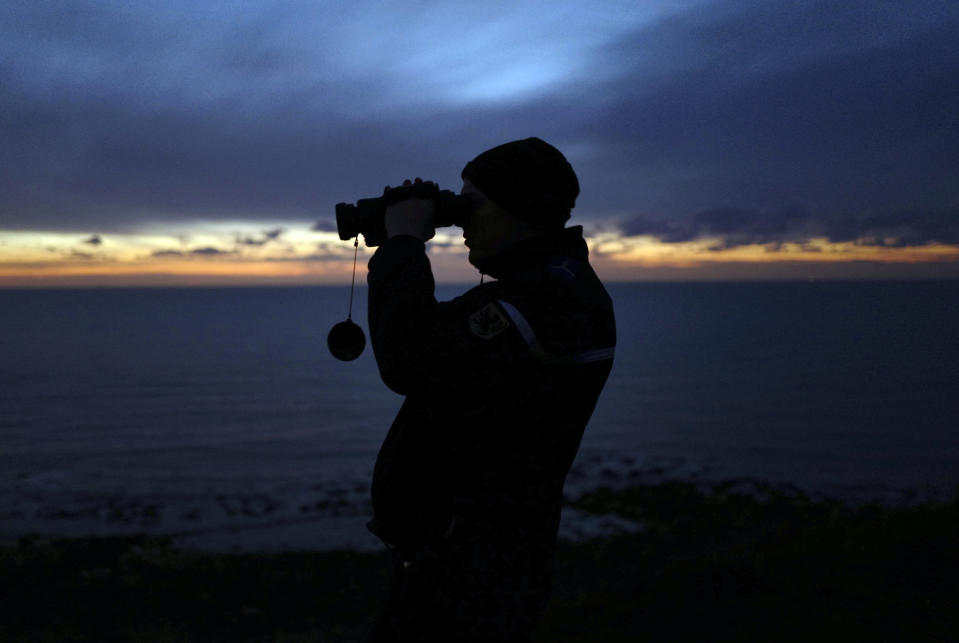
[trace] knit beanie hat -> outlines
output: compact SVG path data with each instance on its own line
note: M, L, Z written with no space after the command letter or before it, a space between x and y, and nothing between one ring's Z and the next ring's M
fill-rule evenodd
M471 182L500 207L537 228L545 230L562 228L569 217L579 191L579 183L573 168L559 150L539 138L532 137L503 144L484 152L468 163L460 175Z

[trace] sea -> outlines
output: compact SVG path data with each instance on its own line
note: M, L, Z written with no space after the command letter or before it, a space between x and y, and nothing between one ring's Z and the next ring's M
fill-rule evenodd
M13 542L25 536L167 535L182 547L209 550L376 549L382 546L367 532L369 480L377 451L402 400L380 381L370 347L352 363L334 360L325 344L329 329L349 314L349 287L147 289L0 290L0 542ZM706 485L726 481L754 490L773 488L850 502L894 504L949 500L959 490L959 281L882 282L618 283L607 285L616 309L619 340L613 370L586 433L565 490L570 500L599 488L682 480ZM595 517L570 509L564 515L562 537L572 539L641 527L613 516ZM358 287L351 317L366 328L366 290ZM437 298L448 300L469 286L438 286Z

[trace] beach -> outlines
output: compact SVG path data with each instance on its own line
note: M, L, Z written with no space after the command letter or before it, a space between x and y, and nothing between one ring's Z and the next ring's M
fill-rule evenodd
M959 632L957 613L959 560L959 502L892 507L876 505L852 507L833 501L741 481L709 486L678 482L596 491L575 502L578 511L596 516L616 516L637 526L633 532L561 543L555 557L552 601L534 640L558 642L619 641L953 641ZM76 539L23 538L17 545L0 548L0 587L5 598L0 609L0 637L5 641L364 641L385 595L390 564L387 554L350 551L301 551L245 553L213 553L177 548L169 539L132 536Z

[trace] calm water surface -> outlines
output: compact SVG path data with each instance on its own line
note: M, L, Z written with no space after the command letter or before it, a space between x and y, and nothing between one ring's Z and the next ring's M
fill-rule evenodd
M375 453L401 401L379 381L371 351L349 364L330 358L324 343L328 329L346 316L347 288L286 288L0 291L0 518L5 534L39 526L128 523L175 529L208 522L214 514L225 520L314 514L338 506L342 512L365 512L366 483ZM575 477L594 485L659 476L710 478L751 477L852 497L880 497L906 493L949 494L959 483L959 282L615 284L608 287L616 305L619 345L614 370L583 443ZM353 317L365 327L365 291L360 290ZM444 300L465 288L446 286L437 293Z

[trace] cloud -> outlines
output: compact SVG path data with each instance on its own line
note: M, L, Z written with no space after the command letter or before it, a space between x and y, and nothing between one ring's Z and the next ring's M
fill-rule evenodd
M797 205L771 210L725 207L704 210L683 218L666 219L643 216L627 219L620 226L620 232L627 236L650 236L668 244L697 240L715 240L714 249L725 249L745 245L766 245L773 251L785 243L807 244L810 240L823 238L832 242L848 242L864 245L895 247L918 246L934 244L959 245L959 206L938 209L904 208L861 214L812 212Z
M213 247L203 247L190 250L188 254L196 256L213 256L234 254L232 251L226 251Z
M598 94L619 96L599 104L595 114L594 141L602 152L600 183L605 208L616 207L611 195L622 196L625 185L643 208L667 216L679 216L718 202L772 206L797 199L839 209L875 209L931 196L956 198L952 169L959 164L959 129L954 123L959 110L959 85L947 79L959 76L959 52L953 44L959 29L959 4L936 1L909 5L873 1L836 3L722 2L635 31L609 50L625 63Z
M181 251L175 250L157 250L152 252L150 256L159 258L172 257L181 257L185 254Z
M436 1L401 7L358 2L347 8L302 2L250 4L229 13L176 0L160 5L131 1L122 9L90 0L62 3L40 0L0 4L0 167L0 227L12 230L98 230L103 234L198 220L300 221L331 233L333 204L371 196L407 176L423 176L455 190L463 164L480 151L507 140L538 134L566 151L584 186L572 222L592 223L627 212L649 213L622 226L676 241L709 231L734 244L806 238L817 226L830 236L914 243L935 236L954 239L953 227L911 203L936 212L959 197L953 169L959 166L959 47L959 4L945 0L849 0L843 3L725 0L689 3L551 3L548 8L506 2L473 10ZM863 214L898 209L918 218L897 227ZM807 203L808 217L795 219L779 211L782 203ZM239 246L265 245L273 240L266 232L236 239Z
M851 241L866 245L878 245L894 247L915 246L936 243L950 245L959 245L959 205L953 207L939 210L927 209L909 209L901 208L859 217L836 217L823 222L823 227L826 235L831 241Z
M329 219L322 219L317 221L311 226L310 230L317 232L337 232L337 226L335 222Z
M273 262L281 262L285 263L292 262L319 263L328 263L351 261L352 257L348 258L336 253L326 253L322 251L305 255L299 255L288 257L275 257L266 259L266 261Z
M276 240L283 234L284 230L283 228L275 228L263 232L261 238L245 237L237 238L237 243L241 245L256 246L262 246L272 241Z
M622 234L653 236L665 242L681 242L705 238L721 238L731 245L743 245L792 240L807 236L812 215L797 205L769 211L737 207L719 207L700 211L686 218L668 220L638 217L626 221L621 227Z
M352 262L354 257L353 248L345 244L323 242L315 244L309 252L288 250L285 255L273 255L262 258L263 261L280 263L303 262Z
M462 21L461 11L439 2L413 10L365 6L327 11L312 3L264 4L224 19L223 13L174 2L161 9L133 2L121 12L97 3L80 1L66 11L55 4L40 2L1 9L18 29L0 29L4 64L0 68L0 100L13 117L0 123L6 151L0 151L0 164L14 168L0 210L8 224L56 228L71 211L75 221L103 221L110 230L150 221L225 217L262 219L265 212L289 220L309 220L338 201L365 197L407 174L429 176L452 188L458 186L458 172L467 159L503 138L527 133L521 122L502 130L509 121L508 106L487 108L483 99L511 89L493 86L504 70L490 58L493 54L528 69L555 66L564 50L589 44L574 32L559 40L552 32L565 26L562 16L575 4L539 17L505 2L494 23ZM556 90L556 83L530 79L514 86L533 96ZM491 129L472 124L475 103L499 122ZM441 97L461 89L477 100L445 101ZM518 43L517 32L529 36L521 50L510 52L503 43ZM450 72L450 55L458 57L457 72ZM429 38L400 36L419 32ZM474 73L463 74L467 62Z
M93 235L83 241L83 243L91 245L98 246L102 244L102 238L98 235Z

